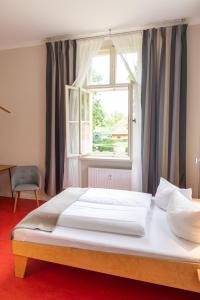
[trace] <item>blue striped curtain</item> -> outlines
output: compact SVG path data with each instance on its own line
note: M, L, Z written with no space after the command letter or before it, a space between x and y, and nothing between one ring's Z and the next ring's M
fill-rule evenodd
M186 40L187 28L186 24L164 28L145 30L143 34L142 65L142 92L141 96L142 114L142 163L143 185L143 191L155 194L161 176L182 187L186 187L186 105L187 83L187 44Z
M65 156L66 134L66 119L65 96L65 85L73 83L75 79L76 63L76 41L57 41L59 42L48 43L46 44L47 50L46 77L46 144L45 167L45 192L49 195L54 195L62 191L63 187L63 183Z

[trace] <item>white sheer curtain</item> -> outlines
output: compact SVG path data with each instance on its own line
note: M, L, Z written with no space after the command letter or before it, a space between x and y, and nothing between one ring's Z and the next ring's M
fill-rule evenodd
M142 168L141 145L141 80L142 58L142 32L135 32L137 33L116 36L112 36L112 41L115 47L117 52L120 56L124 63L128 72L135 83L136 83L134 87L133 108L134 116L136 120L136 123L133 123L133 141L132 160L133 158L132 165L132 190L138 191L142 191ZM128 53L134 53L133 60L130 61Z
M92 62L93 57L97 54L101 47L103 42L103 38L98 38L94 39L82 40L77 41L77 72L78 70L77 78L73 84L73 86L75 86L82 87L86 78L88 72Z
M101 47L103 42L103 38L95 38L97 39L79 40L77 42L77 77L74 83L73 82L73 87L82 87L85 81L88 72L92 62L93 57L97 54ZM77 145L79 138L79 127L74 123L70 123L72 124L68 126L74 127L70 129L71 135L69 146L71 155L67 158L63 183L64 188L71 186L80 186L81 184L80 176L79 157L78 153L79 149ZM70 119L72 115L79 116L79 105L76 100L76 92L71 92L69 101L70 105L70 111L75 113L73 114L69 114Z

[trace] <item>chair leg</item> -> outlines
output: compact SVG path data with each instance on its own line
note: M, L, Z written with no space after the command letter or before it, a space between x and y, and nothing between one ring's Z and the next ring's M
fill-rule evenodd
M39 206L39 202L37 196L37 191L36 190L34 191L37 204L38 208Z
M14 207L13 213L17 212L16 211L17 203L19 197L20 199L20 192L16 192L15 198Z

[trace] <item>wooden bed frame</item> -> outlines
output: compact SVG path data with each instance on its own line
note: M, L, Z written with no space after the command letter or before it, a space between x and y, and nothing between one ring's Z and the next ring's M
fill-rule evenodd
M143 257L128 255L110 253L72 248L25 242L13 240L12 245L15 262L15 273L16 277L22 278L24 277L28 258L30 258L66 265L79 268L118 276L162 285L196 292L200 293L200 263L180 262L180 261Z

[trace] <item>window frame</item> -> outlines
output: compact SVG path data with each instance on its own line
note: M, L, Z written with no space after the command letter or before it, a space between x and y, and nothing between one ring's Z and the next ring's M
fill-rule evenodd
M100 49L97 55L98 56L102 55L101 54L101 53L105 53L105 51L108 51L110 56L110 63L109 70L110 68L109 81L111 81L107 84L88 84L89 80L89 73L87 76L85 81L84 88L88 89L92 89L96 87L100 87L104 88L105 87L110 86L110 85L113 80L112 76L113 77L111 69L113 68L113 61L112 63L113 57L112 59L113 55L112 53L113 49L112 51L112 46L108 46L110 47Z
M79 154L82 155L86 155L91 152L86 152L82 151L82 141L81 137L82 133L82 123L87 121L83 121L82 120L82 93L84 92L89 94L89 104L90 108L89 112L90 116L89 117L89 121L86 122L88 122L91 127L92 125L92 107L90 97L90 91L87 89L83 88L79 88ZM91 135L92 137L92 130L90 130ZM90 142L92 147L92 139Z
M116 87L109 87L107 86L106 88L98 86L98 88L94 88L89 90L92 92L99 92L110 91L114 91L118 90L118 91L127 89L128 95L128 151L127 155L125 154L117 154L112 152L108 153L100 153L94 152L88 153L88 155L96 157L120 157L125 157L131 160L132 160L132 136L133 130L132 126L133 120L133 88L134 84L133 82L129 82L131 83L121 85Z
M92 85L88 83L88 76L87 76L84 88L92 92L100 92L108 90L119 90L124 89L126 88L128 92L128 153L129 154L123 156L129 158L128 159L132 160L132 155L133 139L132 134L133 136L133 121L134 123L133 116L133 90L135 82L136 81L132 80L128 83L116 83L117 75L117 56L118 54L114 46L111 42L111 40L110 40L108 45L102 47L102 48L97 55L102 52L102 53L106 51L104 50L109 50L110 54L110 83L108 84L98 84ZM112 153L109 154L105 153L99 153L91 152L93 153L88 153L88 155L96 157L100 157L104 156L111 157L120 157L120 155L119 155ZM121 157L123 157L122 154Z
M83 152L82 149L82 141L81 137L82 129L82 119L82 94L83 92L90 93L89 91L83 88L73 86L69 85L65 85L65 94L66 96L68 94L67 98L65 95L66 117L66 157L68 158L79 157L80 155L84 155L90 153L88 152ZM77 91L78 95L78 120L76 121L70 121L69 119L69 90L72 90ZM70 152L70 138L71 140L70 133L70 123L77 123L78 125L78 153L74 153L74 154ZM91 100L89 104L90 106L90 117L88 122L91 126L91 120L92 122L91 115Z
M102 48L99 53L109 50L110 56L110 84L98 84L92 85L88 84L89 75L87 77L83 88L76 87L68 85L66 85L66 89L78 90L79 104L79 153L73 154L68 151L69 149L70 134L69 125L70 121L66 120L67 135L66 154L67 157L92 157L95 159L101 158L115 159L113 158L120 159L127 159L132 161L133 134L133 101L134 103L133 96L133 92L135 81L132 80L128 83L116 83L116 79L117 77L116 73L117 69L117 53L111 41L106 41L107 45ZM82 91L90 93L93 92L100 92L112 90L122 90L127 88L128 96L128 151L127 156L125 153L120 155L112 152L108 153L96 153L91 150L91 152L82 152L82 143L81 136L82 130L81 123L82 123L81 119L82 101L81 102L82 97L81 95ZM66 103L66 112L69 116L69 105L70 104ZM92 114L92 109L90 112L90 117ZM91 105L92 100L89 104ZM92 147L92 140L91 145Z
M65 153L67 158L79 157L80 153L80 146L79 149L79 153L74 154L70 153L69 148L70 150L70 144L69 146L70 140L70 128L69 124L72 122L69 119L69 90L77 90L79 96L79 89L76 87L68 85L65 85L65 98L66 116L66 148ZM78 140L80 140L80 122L78 119L79 129L79 136ZM80 118L80 111L79 113L79 120ZM66 98L66 96L68 92L68 96ZM79 112L80 110L80 104L79 106Z
M98 88L104 89L109 88L113 88L127 87L129 83L116 83L116 79L117 77L116 73L117 69L117 55L118 55L113 44L110 45L102 48L99 52L97 55L101 55L99 53L104 52L106 51L104 50L109 50L110 54L110 83L106 84L97 84L93 85L88 83L88 81L89 79L87 75L86 80L84 86L85 89L94 90ZM132 81L134 83L135 83L133 79Z

